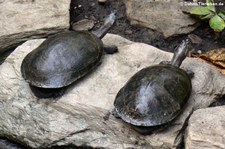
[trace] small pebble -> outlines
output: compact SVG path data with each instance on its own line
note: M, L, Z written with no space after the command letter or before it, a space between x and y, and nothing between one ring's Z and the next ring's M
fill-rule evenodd
M198 54L202 54L202 51L200 50L197 51Z
M107 0L98 0L98 2L103 4L107 2Z
M132 34L134 32L131 30L125 30L125 33L128 34Z
M94 21L92 20L86 19L82 19L84 20L81 20L77 22L72 23L72 29L75 30L91 30L94 26Z
M198 36L194 34L189 34L188 37L190 39L192 43L197 44L198 44L202 43L202 39Z

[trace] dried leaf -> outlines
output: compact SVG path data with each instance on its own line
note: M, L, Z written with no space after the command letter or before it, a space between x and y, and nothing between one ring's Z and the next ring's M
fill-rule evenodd
M221 71L221 73L225 75L225 48L221 48L221 49L212 50L206 53L199 55L199 58L202 59L215 66Z

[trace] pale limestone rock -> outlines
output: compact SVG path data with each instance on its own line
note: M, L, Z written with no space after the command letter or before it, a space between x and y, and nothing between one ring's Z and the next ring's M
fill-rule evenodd
M224 77L212 66L206 63L198 61L189 57L183 62L182 67L194 71L195 75L192 81L193 85L193 91L186 108L184 110L182 115L177 118L168 129L151 135L145 136L140 135L130 129L130 127L119 119L115 119L111 114L107 120L107 113L113 109L114 98L119 90L131 76L141 69L152 64L157 64L163 60L171 60L172 53L161 51L156 48L146 44L140 43L134 43L116 35L108 34L103 40L105 44L110 45L115 44L119 47L119 52L113 55L105 55L101 65L88 75L70 87L62 97L54 100L37 99L30 90L28 85L21 76L20 67L22 61L26 54L39 45L44 40L32 40L25 43L13 52L0 67L0 113L0 129L1 135L5 135L18 140L32 147L48 147L56 145L63 145L72 144L78 146L85 145L93 147L122 148L146 148L150 149L152 145L156 148L174 148L179 142L179 132L185 120L192 110L208 106L214 99L218 95L225 94Z
M187 9L184 5L184 4L183 0L179 1L175 0L142 0L144 1L136 0L125 0L126 10L126 12L127 16L133 25L136 24L140 25L162 32L165 37L169 37L169 36L181 34L188 33L192 31L197 27L196 25L196 21L193 19L187 14L183 13L183 10L187 10Z
M69 16L70 0L47 0L49 1L43 0L0 0L0 29L1 27L0 34L0 54L9 49L29 39L36 38L42 38L47 36L69 28Z
M188 126L186 130L185 148L188 149L224 149L225 147L225 122L224 118L225 114L225 106L220 106L222 107L217 107L202 109L195 111L192 115L189 121Z

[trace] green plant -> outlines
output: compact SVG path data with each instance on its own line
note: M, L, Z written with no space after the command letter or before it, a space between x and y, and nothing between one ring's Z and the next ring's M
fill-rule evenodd
M220 31L224 30L225 26L225 11L223 11L217 12L215 6L216 2L215 4L213 0L206 0L207 5L206 7L200 6L197 7L192 9L189 13L192 15L195 15L199 17L200 19L205 20L209 20L209 24L212 29L216 32L222 32Z

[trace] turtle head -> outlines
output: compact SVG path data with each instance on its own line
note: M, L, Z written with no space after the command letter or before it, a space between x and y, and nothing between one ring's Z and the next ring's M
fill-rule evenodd
M101 39L102 38L105 36L108 31L113 25L115 23L116 17L116 11L112 11L106 18L104 22L103 26L102 26L96 31L91 32L97 36L97 37Z
M189 49L189 45L190 41L189 39L184 39L186 40L183 40L181 44L174 50L174 54L172 59L171 61L171 65L178 67L180 66L183 61L186 57L188 53Z

